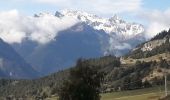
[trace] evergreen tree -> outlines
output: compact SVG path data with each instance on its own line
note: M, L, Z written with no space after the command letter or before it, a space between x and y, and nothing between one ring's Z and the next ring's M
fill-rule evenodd
M101 84L103 76L103 74L98 71L95 66L91 66L86 62L81 61L83 60L78 60L76 67L71 70L70 73L69 80L65 81L63 85L60 89L59 94L59 100L100 100L100 94L99 96Z

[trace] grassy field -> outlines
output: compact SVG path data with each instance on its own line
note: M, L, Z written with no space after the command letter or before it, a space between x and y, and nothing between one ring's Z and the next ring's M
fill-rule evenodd
M164 94L160 93L150 93L146 94L139 95L129 96L125 96L121 97L117 98L119 97L116 98L112 97L114 95L109 96L109 95L106 97L104 97L100 100L158 100L158 98L159 98Z
M101 94L101 100L157 100L161 97L164 96L164 88L163 86L161 87L157 87L144 89L134 90L120 92L116 92L110 93ZM51 98L45 100L57 100L57 98L55 97Z
M102 99L100 100L159 100L157 99L163 96L164 96L163 91L163 87L159 88L158 87L156 88L150 88L146 89L134 90L121 92L117 92L102 94Z

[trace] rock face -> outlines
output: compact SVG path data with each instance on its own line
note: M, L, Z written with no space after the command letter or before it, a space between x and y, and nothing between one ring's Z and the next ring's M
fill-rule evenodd
M144 44L142 48L140 49L143 51L150 51L159 46L160 46L167 41L170 42L170 39L167 40L167 38L162 38L164 39L161 39L150 41Z
M27 63L25 61L19 54L17 54L13 48L9 45L0 39L0 77L3 78L34 78L38 76L38 73Z

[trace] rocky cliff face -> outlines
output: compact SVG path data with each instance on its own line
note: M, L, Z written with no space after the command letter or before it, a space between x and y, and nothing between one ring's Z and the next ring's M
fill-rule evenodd
M162 39L161 39L150 41L144 44L142 48L140 49L143 51L150 51L159 46L160 46L166 42L170 42L170 39L164 38Z

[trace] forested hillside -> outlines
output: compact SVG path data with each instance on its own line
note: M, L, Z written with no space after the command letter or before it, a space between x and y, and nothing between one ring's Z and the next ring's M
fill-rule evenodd
M106 56L108 57L104 57L96 59L84 60L84 62L91 64L95 68L104 73L104 80L102 85L101 92L121 91L150 87L157 84L153 84L147 80L143 81L143 79L153 71L156 67L160 65L160 63L154 62L141 62L139 61L135 64L131 66L120 64L119 58L117 58L113 56ZM66 81L69 74L69 69L66 70L58 72L43 78L38 79L34 80L9 80L1 79L0 82L0 97L7 98L5 97L16 98L41 98L45 98L53 96L57 96L58 90L62 84L62 83L65 79ZM159 84L163 84L162 79L156 80L154 79L149 81L155 81Z
M163 31L157 35L147 42L140 45L136 47L133 51L126 55L126 57L135 58L133 59L145 58L153 56L159 54L167 52L170 52L170 30L168 31Z

